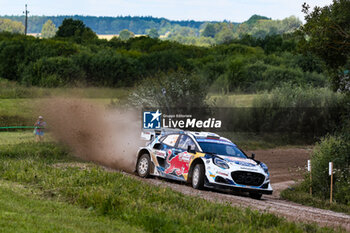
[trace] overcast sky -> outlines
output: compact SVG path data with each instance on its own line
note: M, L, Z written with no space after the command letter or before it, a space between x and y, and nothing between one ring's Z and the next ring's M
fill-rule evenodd
M0 15L20 15L23 11L26 2L31 15L73 15L110 16L124 16L128 15L135 16L146 16L163 17L174 20L185 20L189 19L198 20L216 20L220 21L224 19L235 22L241 22L247 20L251 15L256 14L267 16L276 19L282 19L289 16L294 15L303 20L304 16L301 12L301 5L306 1L312 8L316 5L320 6L329 5L333 0L61 0L57 1L43 0L0 0Z

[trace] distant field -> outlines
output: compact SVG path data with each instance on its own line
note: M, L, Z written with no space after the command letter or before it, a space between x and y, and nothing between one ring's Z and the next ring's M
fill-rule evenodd
M50 91L47 95L42 93L47 91L40 90L40 93L32 94L38 97L28 98L23 97L14 99L12 93L9 98L0 98L0 116L11 116L32 117L33 113L33 107L39 104L40 100L52 97L74 97L86 99L93 102L105 105L110 103L112 101L121 101L126 99L130 92L130 90L121 89L97 88L71 88L69 89L62 88L50 89ZM256 94L231 94L227 95L209 94L207 102L211 105L217 107L251 107L254 98L260 96ZM39 90L35 90L32 92L39 92Z
M99 39L105 39L109 40L113 38L114 37L119 37L119 34L99 34L97 35ZM145 36L145 34L136 34L135 37Z

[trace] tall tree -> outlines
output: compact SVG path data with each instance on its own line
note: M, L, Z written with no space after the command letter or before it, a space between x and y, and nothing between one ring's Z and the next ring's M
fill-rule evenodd
M228 43L232 41L234 38L234 34L232 30L228 27L223 27L223 29L219 32L217 33L215 37L216 41L220 44L224 43Z
M45 24L43 26L41 32L41 36L44 38L50 38L55 36L57 29L53 22L51 20L47 20Z
M306 22L304 26L302 26L300 31L305 39L301 41L300 45L301 51L309 51L315 54L324 60L332 74L332 79L335 89L341 88L346 70L350 67L343 67L348 63L349 65L350 53L350 0L333 0L333 3L328 6L322 7L315 7L311 12L308 4L304 3L303 7L303 11L306 15L305 18Z
M210 37L214 38L217 32L215 27L214 24L208 23L204 29L202 33L202 36L206 37Z
M71 18L67 18L65 19L64 19L61 25L58 29L56 33L56 37L69 37L74 38L76 42L86 41L94 39L97 39L97 35L88 27L86 27L82 20L75 20Z
M14 20L0 18L0 32L2 31L6 31L14 33L23 33L24 31L24 26L21 22L13 21Z
M150 29L150 31L148 32L148 36L155 39L158 38L159 38L159 36L158 31L154 28Z
M122 30L119 34L119 38L122 40L127 40L133 37L134 37L134 33L126 29Z

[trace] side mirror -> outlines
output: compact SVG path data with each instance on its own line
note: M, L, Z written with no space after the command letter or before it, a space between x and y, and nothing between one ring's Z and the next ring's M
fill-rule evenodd
M187 152L192 153L194 153L195 155L196 151L197 150L191 149L193 148L189 145L188 144Z
M251 159L255 160L253 159L255 159L255 154L253 152L251 155Z
M162 146L162 144L160 143L155 143L153 147L153 149L160 150L161 150Z

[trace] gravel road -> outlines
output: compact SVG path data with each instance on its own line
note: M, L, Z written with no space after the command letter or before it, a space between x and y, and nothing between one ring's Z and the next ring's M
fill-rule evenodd
M292 221L305 222L310 223L315 222L322 226L342 227L350 232L350 215L306 206L280 199L279 194L283 189L287 188L299 179L303 178L301 170L304 169L306 162L309 157L310 149L298 149L292 148L290 149L277 149L250 151L256 153L256 159L263 161L269 168L271 176L271 183L274 190L274 195L263 195L261 200L252 199L242 194L234 193L225 191L201 190L196 190L187 185L159 178L152 178L146 179L138 178L151 184L169 188L187 195L196 196L211 201L216 202L229 203L233 206L248 207L264 212L270 212Z

